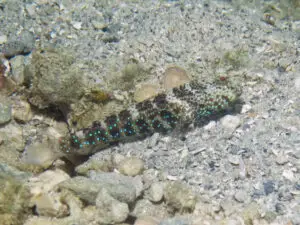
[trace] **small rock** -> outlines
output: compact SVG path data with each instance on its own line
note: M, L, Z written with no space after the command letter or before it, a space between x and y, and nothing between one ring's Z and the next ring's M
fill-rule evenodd
M107 223L112 224L119 223L125 221L128 216L129 212L129 210L128 205L117 200L113 198L105 188L104 188L99 191L95 203L101 212L101 213L106 217L102 219Z
M39 195L43 193L46 193L52 191L55 186L61 182L69 179L70 178L68 174L61 170L57 169L58 170L48 170L42 173L35 177L30 178L27 185L28 186L33 197L34 198Z
M67 205L63 204L60 200L61 199L60 194L53 192L49 192L51 193L43 193L38 195L32 200L34 203L37 214L41 216L59 217L63 217L68 216L69 212Z
M157 218L149 216L145 216L141 217L137 218L137 219L134 224L135 225L157 225L159 224L159 220Z
M72 25L76 30L80 30L82 25L82 22L73 21L72 24Z
M168 205L177 210L183 211L181 210L193 211L195 207L196 203L196 195L187 186L177 181L174 182L167 182L164 189L164 193L165 199Z
M242 203L246 201L248 197L248 196L247 192L243 191L244 190L240 190L236 192L234 196L235 200Z
M27 13L32 17L34 17L36 13L36 5L31 3L32 4L26 4L25 8Z
M3 145L6 145L6 147L10 146L13 149L19 151L23 151L25 146L23 138L23 128L20 126L16 124L11 123L9 124L8 124L4 127L0 128L0 135L3 139Z
M40 108L45 108L51 104L58 106L69 106L80 98L84 92L85 87L84 78L84 71L80 69L78 63L75 63L74 55L73 55L65 50L53 50L49 51L46 51L42 53L38 51L32 53L31 63L28 66L24 73L25 78L31 81L30 94L28 102ZM57 77L59 73L59 81Z
M217 125L216 121L210 121L208 124L203 127L205 130L211 130L216 127L216 123Z
M266 213L265 211L264 217L263 215L264 220L268 221L269 223L275 220L277 216L277 214L273 211L267 211ZM258 225L260 225L259 223Z
M245 225L252 225L254 220L260 217L259 208L261 208L257 205L259 204L252 202L254 203L249 204L244 210L242 213Z
M164 188L162 183L158 182L152 184L147 192L149 200L153 202L158 202L162 200L164 192Z
M298 91L300 90L300 77L297 77L295 80L295 90Z
M11 68L9 60L8 60L2 56L0 54L0 77L5 78L3 77L8 77L9 74L11 70ZM2 88L3 87L3 83L2 86L0 88Z
M237 116L228 115L224 116L221 120L221 123L223 126L231 131L234 131L241 123L240 118Z
M111 184L118 185L124 185L129 187L133 189L135 189L136 197L140 196L144 188L143 189L143 184L141 176L137 176L133 177L125 176L121 174L115 173L110 173L100 172L90 171L88 174L88 175L91 179L96 181L98 182Z
M151 148L152 148L157 145L158 140L159 136L159 133L155 133L149 138L148 143L148 147Z
M265 194L268 195L275 191L275 183L272 181L268 181L263 183Z
M241 113L243 114L249 112L251 109L252 108L251 105L245 104L242 106Z
M135 176L139 174L141 174L144 169L144 163L141 159L134 157L128 157L121 161L117 166L117 168L120 172L121 173L125 175L131 176Z
M174 217L176 218L171 218L165 219L161 221L160 221L159 225L192 225L192 222L187 218L178 218Z
M235 165L239 165L240 164L240 160L239 156L235 155L231 155L231 153L228 157L228 161L232 164Z
M107 24L102 22L96 21L98 20L94 20L93 19L92 24L95 29L103 29L107 27Z
M0 44L3 44L7 42L7 36L5 35L0 35Z
M62 156L60 153L54 151L54 149L58 148L57 143L58 145L57 139L52 138L54 137L47 136L47 133L45 133L40 140L35 140L31 143L26 146L21 159L25 164L40 166L40 167L47 168L57 159Z
M2 101L1 103L0 101L0 125L2 125L10 121L11 119L11 104L10 104L7 102Z
M221 201L220 205L226 216L229 216L234 213L237 209L236 203L233 200L229 199L223 199L225 200Z
M227 222L226 225L244 225L244 223L243 223L241 218L236 218L238 219L229 219L225 222Z
M283 215L285 214L286 210L286 208L284 204L280 203L276 203L275 205L275 209L278 214Z
M164 204L154 204L148 200L146 199L141 199L136 202L132 211L131 210L131 215L138 218L147 216L151 216L156 218L159 219L165 218L169 216L168 210L165 206Z
M146 189L148 189L152 184L153 183L158 181L158 177L159 173L157 170L153 169L148 169L144 171L142 177L143 175L143 181L145 190Z
M16 84L20 85L24 83L24 78L25 62L24 64L25 57L21 55L17 56L16 56L10 60L12 72L12 76L11 77L16 83Z
M101 182L90 179L85 177L78 176L73 178L72 178L61 183L59 185L60 188L65 188L71 190L77 194L80 198L85 200L92 204L94 204L98 193L103 188L107 190L112 197L122 202L131 203L135 201L136 197L136 190L134 186L122 183L124 184L116 184L112 182L104 182L106 181Z
M29 103L25 101L21 100L16 100L18 101L15 101L12 107L12 114L14 119L20 122L27 122L32 119L33 116Z
M290 169L287 169L283 171L282 176L290 181L294 182L295 180L294 172Z
M21 171L20 171L17 169L4 163L0 163L0 174L4 174L10 177L14 178L19 181L26 181L29 177L33 176L31 175L33 174Z
M1 190L0 199L1 204L0 205L0 218L1 224L22 224L26 218L31 212L30 205L30 194L28 188L24 184L24 180L20 181L17 176L14 177L10 176L11 172L15 173L12 168L7 168L8 174L4 173L1 173L0 178L0 186Z
M92 170L102 172L108 172L113 170L113 164L111 159L105 159L101 160L96 158L91 157L90 159L76 167L75 170L78 174L84 175L88 174L88 172Z
M299 159L300 159L300 150L296 149L292 152L291 153L291 154L294 158Z
M14 56L22 54L26 54L30 53L33 49L35 45L35 39L32 33L28 31L23 31L19 36L18 38L14 39L11 40L5 43L2 49L2 52L6 57L10 58Z
M276 158L276 162L277 164L282 165L287 164L285 163L289 162L288 156L284 154L279 154Z
M113 164L116 165L120 164L120 162L124 160L126 157L123 155L116 153L117 154L113 154L112 159Z

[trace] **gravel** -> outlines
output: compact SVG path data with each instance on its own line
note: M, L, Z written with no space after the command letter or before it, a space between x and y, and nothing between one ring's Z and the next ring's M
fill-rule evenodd
M147 216L143 209L150 209L148 214L161 211L164 216L168 210L151 202L164 201L159 184L168 180L184 183L187 189L184 193L193 193L190 209L196 204L222 205L210 215L204 213L203 218L209 217L216 224L215 218L241 217L245 224L260 224L257 220L265 220L261 224L300 224L299 194L300 164L300 102L299 98L300 76L299 5L288 5L298 1L273 0L269 1L199 1L195 0L179 1L101 1L89 0L85 1L55 0L50 2L43 0L22 1L14 0L6 1L0 0L1 21L0 42L1 56L8 59L12 69L5 77L5 86L9 86L9 78L17 84L7 93L2 91L4 76L1 77L0 126L6 137L0 137L1 163L7 163L8 155L18 158L25 145L36 146L29 140L40 140L42 126L52 126L52 122L41 123L37 121L65 121L69 119L55 113L58 106L65 114L75 106L83 110L75 113L86 115L87 111L100 115L102 102L93 103L95 107L89 107L85 98L78 100L86 90L81 78L88 84L92 84L99 90L108 87L116 92L125 93L118 101L118 105L127 104L127 96L133 95L136 84L144 83L159 84L166 68L175 65L185 69L190 78L210 81L217 78L233 80L241 90L241 101L233 112L217 121L212 121L203 127L192 127L184 131L177 131L168 136L156 134L145 140L112 146L92 156L88 162L86 158L68 160L77 165L77 169L66 167L72 178L61 187L71 190L88 204L94 204L102 184L128 198L126 202L135 203L137 215ZM54 55L55 79L50 69L41 74L41 79L36 79L31 87L28 83L27 64L34 55L47 61L48 49L66 49L72 53L72 68L63 68L59 65L64 60ZM125 81L119 77L126 66L135 61L148 72L133 82ZM167 194L166 198L179 215L185 200ZM17 140L10 140L10 130L14 127L24 131L25 136L18 134L19 147L6 147ZM120 178L120 183L108 183L116 176L124 176L117 173L118 168L122 173L135 177L130 177L128 182ZM185 224L188 220L163 220L160 224ZM115 203L125 217L128 213L126 205ZM60 82L56 89L46 85L67 78L66 83ZM113 161L104 156L118 154L123 156ZM128 160L126 167L119 165L123 160ZM11 103L17 104L13 116ZM39 60L31 63L38 69ZM133 165L129 161L133 158L138 160ZM35 96L28 100L27 92ZM68 82L69 78L75 82L73 86ZM227 221L241 221L234 218ZM119 192L118 186L125 187ZM108 173L104 179L103 171Z

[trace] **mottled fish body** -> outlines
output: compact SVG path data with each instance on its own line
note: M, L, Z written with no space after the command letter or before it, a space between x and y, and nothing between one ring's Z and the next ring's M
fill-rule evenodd
M218 119L229 111L238 100L238 95L235 89L228 86L217 83L211 83L205 84L195 81L191 82L172 89L171 91L159 94L152 98L136 104L116 114L108 116L102 121L94 122L92 126L79 130L65 137L60 140L60 150L66 154L89 155L108 147L114 143L121 142L127 142L142 139L156 132L164 134L168 134L175 129L182 129L190 124L201 126L212 120Z

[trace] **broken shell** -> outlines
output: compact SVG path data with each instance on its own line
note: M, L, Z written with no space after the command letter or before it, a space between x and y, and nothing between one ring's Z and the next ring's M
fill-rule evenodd
M169 90L175 87L177 87L186 83L190 81L190 79L184 69L177 66L174 66L167 68L164 74L163 82L163 86L165 90Z
M153 97L157 95L159 87L153 84L143 84L138 88L137 89L134 94L134 100L137 102L141 102L145 100Z

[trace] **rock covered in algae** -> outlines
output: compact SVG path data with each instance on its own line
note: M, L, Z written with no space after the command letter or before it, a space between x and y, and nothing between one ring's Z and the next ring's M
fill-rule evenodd
M8 100L8 99L1 97L0 100L0 125L4 124L10 121L11 119L11 105L9 101Z
M29 99L32 104L40 108L44 108L52 104L58 106L68 106L72 103L76 102L84 93L83 72L79 69L74 57L69 52L55 50L51 51L39 52L37 51L32 54L32 58L31 65L27 69L25 75L25 82L29 89Z
M175 182L167 182L164 189L164 196L166 201L173 209L181 211L193 211L195 207L197 198L195 194L186 186L182 183L181 183L177 181Z
M24 178L27 177L26 173L23 173L1 163L0 172L0 187L1 191L0 194L0 218L1 224L6 225L10 225L12 224L17 225L21 225L26 218L26 217L30 212L29 199L30 201L30 194L28 189L24 184Z

